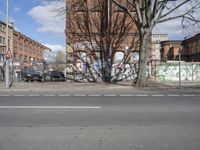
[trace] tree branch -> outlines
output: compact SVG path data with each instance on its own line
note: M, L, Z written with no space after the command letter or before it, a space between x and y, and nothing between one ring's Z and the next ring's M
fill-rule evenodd
M181 3L168 12L161 16L161 18L163 18L167 16L173 12L173 11L177 10L177 9L185 4L191 0L185 0L185 1Z
M162 23L167 21L172 20L179 18L184 18L184 17L192 21L196 21L196 19L190 14L193 9L194 11L194 9L199 7L200 6L200 2L198 3L194 6L189 9L189 10L184 13L183 14L172 17L171 17L164 19L159 20L157 23ZM187 15L190 17L185 16Z
M130 10L126 7L122 5L118 2L116 0L112 0L114 4L115 4L127 14L128 14L130 18L134 21L137 27L139 26L139 24L138 20L136 20L134 16L132 14Z

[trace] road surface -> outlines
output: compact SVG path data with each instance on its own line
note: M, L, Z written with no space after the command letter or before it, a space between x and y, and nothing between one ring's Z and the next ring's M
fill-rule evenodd
M106 91L102 91L93 92L70 92L44 92L40 91L36 92L0 92L0 150L95 150L147 150L196 150L200 149L200 98L198 90L184 90L176 91L164 90L158 91L140 90L132 92L125 90L120 92L116 90Z

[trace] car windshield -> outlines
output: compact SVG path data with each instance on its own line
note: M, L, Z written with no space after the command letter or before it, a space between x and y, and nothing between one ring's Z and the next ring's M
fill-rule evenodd
M28 69L30 70L26 70L26 73L34 74L39 73L33 69Z

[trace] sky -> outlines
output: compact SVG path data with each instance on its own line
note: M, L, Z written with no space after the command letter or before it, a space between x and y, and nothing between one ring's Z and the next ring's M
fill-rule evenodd
M10 19L14 24L14 28L18 31L27 36L47 46L53 50L51 51L65 50L65 33L64 35L65 21L64 16L58 15L58 13L55 9L59 6L53 2L49 3L43 1L45 0L9 0L9 13ZM162 24L157 25L153 31L153 33L169 34L169 40L181 40L185 38L185 37L189 37L193 35L187 31L182 29L180 22L180 21L176 20L176 21L169 22ZM5 12L6 4L6 0L0 0L0 20L5 22L6 18L6 10Z
M43 44L52 49L52 51L65 50L65 36L64 31L65 23L65 19L57 14L55 10L56 5L52 3L50 4L45 2L41 0L9 0L9 15L10 19L14 24L14 29L31 38ZM6 0L0 0L0 20L4 22L6 21Z

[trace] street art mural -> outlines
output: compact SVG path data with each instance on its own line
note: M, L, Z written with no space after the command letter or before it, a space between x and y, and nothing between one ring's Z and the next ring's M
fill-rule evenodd
M177 63L163 63L165 64L160 64L156 66L156 80L159 81L178 81L179 79L179 64ZM184 81L195 81L200 80L200 62L199 64L195 63L181 63L181 80Z
M115 59L114 63L112 67L112 80L119 81L123 80L130 81L134 80L137 76L138 64L139 57L139 53L137 52L131 52L130 57L130 58L129 62L124 63L123 61L124 59L124 53L122 52L117 52L115 55Z

